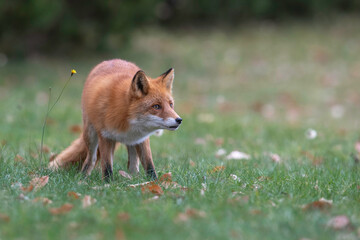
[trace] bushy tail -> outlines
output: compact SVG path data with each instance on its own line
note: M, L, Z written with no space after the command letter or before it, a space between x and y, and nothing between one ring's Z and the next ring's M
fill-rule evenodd
M54 170L60 168L64 168L69 166L75 163L79 163L82 164L86 158L87 154L87 151L85 143L82 136L79 137L79 138L72 142L72 144L55 157L55 159L49 163L49 168Z

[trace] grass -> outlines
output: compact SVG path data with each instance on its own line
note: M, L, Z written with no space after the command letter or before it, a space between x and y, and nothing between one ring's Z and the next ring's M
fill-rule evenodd
M0 140L2 144L0 155L0 213L9 217L9 222L0 214L0 239L238 239L358 239L360 224L359 167L353 157L357 155L354 145L359 139L359 110L360 44L359 18L337 19L331 23L272 25L257 24L231 30L180 30L170 33L155 29L139 31L135 34L132 49L116 52L115 56L68 59L33 57L21 62L9 61L5 67L0 68ZM164 189L164 194L158 200L147 201L155 195L141 193L141 188L128 188L128 184L147 181L143 171L139 177L129 180L120 176L117 170L126 170L126 152L124 146L117 149L114 166L115 177L108 187L101 179L100 171L95 170L85 184L79 184L81 178L76 170L52 172L45 168L50 154L45 155L45 161L40 163L38 158L42 124L46 112L48 87L52 87L52 95L56 97L74 67L78 73L72 79L62 98L50 114L44 142L55 153L65 148L77 135L68 130L72 125L81 123L80 94L87 74L96 63L110 57L121 57L135 62L151 76L159 75L170 67L174 67L176 72L174 91L177 111L185 121L177 132L167 132L161 137L151 137L152 150L158 175L172 171L173 180L190 190ZM27 200L18 199L22 191L13 183L20 182L26 187L33 177L49 175L49 183L39 190L24 194ZM250 160L229 160L214 155L220 147L229 153L235 149L251 155ZM352 223L347 229L335 230L327 225L329 220L338 215L346 215ZM322 198L334 201L332 207L324 210L303 210L302 206ZM82 208L81 200L73 200L66 195L70 191L91 196L98 201L86 209ZM177 222L178 215L190 208L205 212L205 217L195 217L183 222ZM73 210L63 215L51 215L48 209L65 203L74 204ZM31 201L37 197L47 197L54 202L47 206ZM309 128L316 130L318 135L315 139L309 139L304 135ZM269 156L269 152L279 154L282 163L275 163ZM128 213L130 220L122 220L118 213ZM225 166L224 170L212 173L215 166ZM23 157L25 162L13 161L17 154ZM200 194L203 182L207 187L204 196ZM236 174L240 180L233 180L229 174Z

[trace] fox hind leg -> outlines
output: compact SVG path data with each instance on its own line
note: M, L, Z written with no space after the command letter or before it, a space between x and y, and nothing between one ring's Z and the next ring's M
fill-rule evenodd
M86 176L90 175L95 165L97 159L98 141L98 136L93 126L89 124L85 130L84 128L83 137L83 138L87 147L87 155L86 159L83 164L81 172Z
M135 146L127 145L126 145L128 153L128 172L129 170L130 174L135 175L139 173L139 157Z

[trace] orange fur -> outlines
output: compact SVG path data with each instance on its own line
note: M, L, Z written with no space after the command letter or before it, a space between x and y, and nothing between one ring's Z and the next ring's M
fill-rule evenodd
M85 83L82 96L82 103L84 132L77 140L60 154L50 163L50 167L54 169L65 166L69 163L83 160L82 172L88 176L91 172L100 153L104 178L108 179L112 177L113 154L116 142L119 141L127 145L129 157L128 162L129 170L133 173L138 173L138 161L140 160L145 170L151 177L156 178L156 174L152 160L149 137L155 130L160 129L176 130L182 120L173 109L172 86L175 71L171 69L157 78L150 78L134 64L120 59L105 61L96 66L90 73Z

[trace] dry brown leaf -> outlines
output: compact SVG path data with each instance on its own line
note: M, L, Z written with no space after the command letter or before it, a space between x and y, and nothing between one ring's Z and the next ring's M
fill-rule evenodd
M129 184L128 187L135 188L140 186L144 186L149 184L152 182L145 182L143 183L133 184Z
M50 153L50 148L48 146L44 145L43 144L42 151L44 153Z
M151 193L154 194L159 195L163 195L163 191L161 187L158 185L154 183L153 183L146 185L141 188L143 194Z
M80 134L82 131L82 127L79 125L73 125L69 127L69 131L72 133L76 134Z
M211 174L214 173L221 171L223 171L225 168L225 166L217 166L213 168L210 172Z
M30 185L33 185L35 189L36 190L37 190L44 187L48 182L49 178L49 176L43 176L38 178L39 177L34 178L30 181Z
M264 154L269 157L270 157L271 160L276 163L280 163L281 162L281 158L278 154L269 152Z
M196 163L194 161L190 160L189 163L191 167L195 167L196 165Z
M14 159L15 162L24 163L27 161L21 156L22 155L17 154Z
M0 220L4 222L9 222L10 221L10 217L8 215L0 213Z
M179 213L175 219L174 220L175 223L178 223L185 222L191 219L192 218L204 218L206 217L206 213L204 211L195 209L193 208L189 208L183 213Z
M222 138L219 138L215 139L215 145L218 147L222 146L224 142L224 139Z
M67 196L71 198L76 200L80 198L81 194L71 191L67 193Z
M21 186L20 188L23 192L28 193L26 192L31 192L34 188L35 187L31 184L27 187L25 187Z
M119 170L119 174L123 177L125 178L132 179L132 176L126 172L121 170Z
M123 212L119 213L118 212L117 218L122 221L125 222L129 221L130 217L129 213Z
M307 158L310 159L313 165L317 166L323 163L323 158L318 156L315 157L314 155L309 152L305 151L300 152Z
M96 199L91 197L92 196L87 195L86 194L82 200L82 207L85 208L86 208L92 205L96 202Z
M351 228L351 224L350 220L347 216L343 215L340 215L330 219L327 224L327 226L335 230L340 230L349 229Z
M305 210L325 210L331 208L332 206L333 201L332 200L328 200L324 198L322 198L318 200L302 206L302 209Z
M65 203L65 204L58 208L49 208L49 212L53 215L58 215L65 214L71 211L73 207L73 205L68 203Z
M172 179L172 174L173 173L169 172L167 173L166 173L161 176L158 181L162 182L166 181L170 181L171 183Z
M116 234L115 239L118 240L126 240L125 234L124 233L122 229L116 229Z
M33 202L40 202L45 206L52 203L52 201L50 199L42 197L38 197L34 199L33 198Z
M258 215L262 213L261 210L257 209L252 209L250 212L251 215Z

